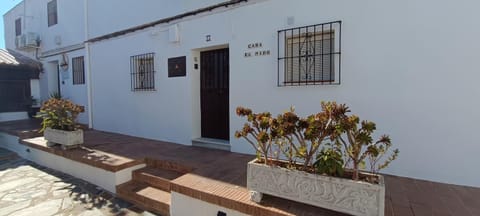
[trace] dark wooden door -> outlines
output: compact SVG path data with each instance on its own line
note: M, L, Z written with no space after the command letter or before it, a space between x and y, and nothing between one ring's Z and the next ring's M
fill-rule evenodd
M201 52L201 131L202 137L229 140L229 49L223 49Z

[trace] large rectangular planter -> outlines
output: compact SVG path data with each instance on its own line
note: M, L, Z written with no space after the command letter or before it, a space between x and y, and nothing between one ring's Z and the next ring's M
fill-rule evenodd
M67 131L48 128L46 128L44 132L44 136L46 140L52 143L60 144L62 145L69 146L83 144L84 141L83 130L79 129L74 131Z
M254 160L248 163L247 180L247 187L251 192L251 199L256 202L260 202L263 194L266 194L316 206L323 208L354 215L367 216L384 216L385 189L383 176L379 176L379 184L375 184L347 179L313 174L301 171L287 169L280 167L273 167L258 163Z

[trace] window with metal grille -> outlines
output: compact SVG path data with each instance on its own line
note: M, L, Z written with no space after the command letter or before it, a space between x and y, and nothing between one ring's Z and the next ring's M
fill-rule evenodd
M82 56L78 57L72 58L72 65L73 83L74 85L78 85L85 84L85 77L84 62L84 58L85 57Z
M49 25L49 27L54 25L58 23L57 5L57 0L53 0L47 3L48 27Z
M131 74L131 91L148 91L155 90L155 86L154 73L155 73L154 66L154 53L149 53L140 55L131 56L130 60Z
M327 23L294 28L278 31L278 86L307 85L315 85L340 84L341 42L341 21L336 21Z
M21 23L21 18L19 18L15 20L15 35L18 36L22 34Z

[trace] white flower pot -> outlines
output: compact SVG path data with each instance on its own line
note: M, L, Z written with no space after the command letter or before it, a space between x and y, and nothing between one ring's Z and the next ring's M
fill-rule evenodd
M48 141L52 143L60 144L66 146L71 146L76 145L83 144L84 141L83 130L79 129L74 131L67 131L48 128L46 128L44 132L44 138Z
M316 206L323 208L354 215L369 216L384 216L385 189L383 176L379 176L379 184L375 184L347 179L313 174L301 171L287 169L280 167L273 167L258 163L254 160L248 163L247 180L247 187L251 192L251 199L256 202L260 202L263 194L266 194L291 200Z

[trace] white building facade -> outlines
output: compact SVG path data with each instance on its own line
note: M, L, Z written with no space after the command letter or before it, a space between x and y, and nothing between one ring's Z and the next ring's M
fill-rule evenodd
M372 0L359 1L277 0L231 1L223 4L221 0L197 1L190 0L178 1L89 1L57 0L58 24L48 27L46 15L48 1L25 0L27 7L23 9L22 3L4 16L7 48L15 47L15 19L23 17L26 31L40 32L39 58L46 63L40 90L43 99L54 88L48 75L66 54L69 62L69 68L60 73L60 90L64 96L86 106L90 110L81 118L95 129L172 142L192 146L192 140L203 137L225 140L232 152L253 153L249 145L234 138L234 132L243 126L244 120L235 115L236 106L246 106L258 111L268 111L277 114L294 105L298 113L305 115L320 111L320 101L332 100L349 105L355 114L377 123L379 135L387 132L401 152L400 157L385 171L391 174L465 185L480 186L480 174L464 170L476 170L480 148L474 136L480 115L474 108L480 106L477 66L480 30L473 27L480 16L476 11L480 4L475 1L394 1ZM72 58L84 56L85 85L73 85Z
M64 97L84 106L88 110L87 95L87 85L83 70L84 66L81 62L85 55L84 42L86 37L85 30L84 1L46 0L24 0L4 15L5 31L5 44L7 49L12 49L19 51L23 54L40 61L43 65L43 72L40 74L39 85L32 86L32 94L38 101L43 101L49 98L52 94L59 93ZM78 116L81 123L88 124L88 116L86 112Z

